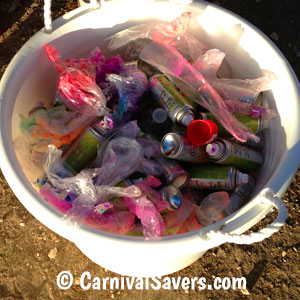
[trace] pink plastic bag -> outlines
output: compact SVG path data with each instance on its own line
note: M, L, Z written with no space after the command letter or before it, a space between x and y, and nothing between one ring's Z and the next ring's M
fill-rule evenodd
M191 12L185 12L169 23L154 23L136 26L119 32L108 39L109 43L108 50L116 50L130 43L135 43L132 47L127 47L127 50L123 56L129 60L133 60L137 58L135 52L140 50L148 43L141 39L148 39L173 46L183 55L194 61L204 52L205 48L203 44L192 35L186 32L192 18Z
M45 45L45 50L50 60L56 69L60 74L58 86L62 99L69 109L76 111L80 111L90 115L99 116L107 114L108 110L106 107L106 99L103 93L96 83L96 68L89 59L74 60L62 61L57 50L49 45Z
M146 238L156 238L162 235L164 225L163 220L161 216L157 210L152 202L148 200L146 196L139 197L141 198L136 198L124 197L127 204L130 212L136 215L141 221L143 228L143 233Z
M217 49L210 49L203 55L199 56L193 65L194 68L203 74L203 75L222 97L224 100L245 101L253 103L260 92L271 89L273 83L277 78L273 72L269 71L264 71L265 76L254 79L237 79L217 78L217 73L225 57L225 53Z

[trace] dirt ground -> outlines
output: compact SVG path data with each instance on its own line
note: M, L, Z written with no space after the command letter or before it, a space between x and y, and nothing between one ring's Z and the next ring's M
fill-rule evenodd
M83 271L89 271L93 276L104 277L108 276L113 277L117 275L100 267L92 262L79 251L75 245L55 234L31 216L17 199L0 172L0 299L10 300L15 299L38 300L55 299L69 300L123 299L270 299L300 299L300 272L299 268L300 234L299 222L300 218L300 171L298 171L283 199L289 210L289 217L285 226L270 238L260 243L246 246L226 244L208 251L203 257L189 267L172 275L184 277L204 276L211 282L215 276L226 277L246 277L248 290L243 292L231 290L226 291L190 290L166 291L162 290L134 291L123 290L117 291L84 291L80 288L78 279ZM300 79L300 49L299 34L300 24L299 20L300 2L296 0L246 0L240 1L228 0L210 1L225 7L242 16L257 26L272 39L285 55ZM42 15L42 1L34 0L14 0L8 1L0 0L0 64L1 76L14 55L29 38L43 26ZM75 275L75 283L71 289L64 291L59 290L56 284L56 276L63 270L68 270ZM77 1L58 0L53 2L53 18L77 7ZM267 221L261 221L255 229L261 228Z

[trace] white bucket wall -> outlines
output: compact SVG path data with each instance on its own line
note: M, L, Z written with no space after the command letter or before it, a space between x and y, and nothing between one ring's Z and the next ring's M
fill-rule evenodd
M19 200L36 218L52 230L75 243L88 257L98 264L108 269L124 275L145 276L156 276L171 273L186 267L201 257L206 250L218 245L218 241L210 241L203 238L207 230L224 228L223 232L242 233L262 219L270 210L270 206L257 203L256 197L236 213L217 223L201 230L178 236L164 237L159 240L149 241L139 238L115 235L86 227L73 231L61 221L61 214L40 197L22 171L22 161L17 162L12 140L20 135L19 126L19 114L28 112L38 101L50 102L55 92L58 76L45 54L43 47L47 42L59 49L63 58L87 57L94 47L103 45L104 38L121 30L143 22L171 20L184 11L190 11L197 17L191 28L191 32L210 47L224 50L232 67L234 76L242 78L254 78L262 75L262 69L274 71L279 80L272 92L264 93L264 103L273 108L277 108L281 116L267 124L269 128L267 135L267 146L265 150L265 161L255 193L268 186L277 194L283 195L298 167L300 156L300 121L299 86L295 75L280 51L257 29L242 19L224 10L205 3L196 3L188 7L164 2L144 3L140 1L133 7L112 1L97 10L91 10L85 7L76 10L56 20L53 25L54 29L51 35L40 31L26 43L11 62L2 79L0 89L1 111L1 138L0 142L1 160L1 168L6 178Z

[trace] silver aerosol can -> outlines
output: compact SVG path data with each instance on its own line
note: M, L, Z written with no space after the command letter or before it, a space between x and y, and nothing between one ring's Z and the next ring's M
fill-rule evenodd
M208 161L208 157L206 153L205 146L196 146L191 143L183 133L173 133L173 132L165 135L161 141L161 150L164 156L174 159L184 161L195 164L200 164L204 163Z
M169 202L170 206L169 210L172 210L177 209L181 206L182 200L182 196L180 190L176 187L172 185L170 185L168 186L163 188L162 193L162 199L168 202Z
M250 198L252 192L254 188L256 183L252 176L249 176L248 181L248 183L244 184L241 185L236 188L234 193L230 196L230 199L228 204L225 210L228 216L234 212L244 205Z
M166 76L158 74L151 77L149 81L150 83L150 90L152 95L154 99L160 106L166 110L169 116L175 124L181 125L188 126L189 123L194 120L195 110L193 106L194 104L182 95L172 84L167 78Z
M263 160L261 153L259 152L241 145L235 144L223 139L219 139L211 143L206 146L206 151L211 161L218 164L229 165L233 165L244 171L254 171L262 164Z
M245 142L241 142L236 139L234 137L228 138L224 138L227 140L232 143L239 144L243 145L244 146L260 152L262 151L265 145L265 139L263 134L261 134L257 136L259 136L260 140L259 142L254 142L253 140L249 139Z
M189 178L189 174L178 164L174 161L173 161L162 156L160 157L153 159L158 162L162 167L163 171L162 175L166 185L170 185L171 184L176 187L179 188L183 187L186 183Z

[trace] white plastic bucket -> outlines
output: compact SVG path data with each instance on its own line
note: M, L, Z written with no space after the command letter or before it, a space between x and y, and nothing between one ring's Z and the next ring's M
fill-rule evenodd
M54 21L52 34L41 30L26 43L10 63L2 79L0 89L1 111L1 137L0 141L1 161L1 168L9 184L18 198L31 214L53 231L76 244L86 256L101 266L124 275L143 276L157 276L171 273L190 265L199 258L209 249L227 241L249 243L261 240L279 229L287 216L287 212L281 200L272 194L268 196L269 202L265 203L265 197L259 192L268 187L276 195L281 196L286 190L298 166L300 158L300 95L299 84L293 71L280 51L257 28L230 12L205 2L198 2L187 6L161 1L154 2L140 1L109 1L96 10L86 6L75 10ZM255 196L249 203L229 217L203 229L178 236L164 237L159 240L146 241L142 238L123 236L107 233L84 226L74 232L61 221L62 214L49 205L35 190L22 171L23 160L17 161L12 140L20 135L18 113L27 113L37 101L50 101L56 88L57 74L44 53L43 47L47 42L59 49L63 58L78 57L86 57L92 48L101 45L104 38L123 29L145 22L171 20L184 11L191 11L198 21L192 25L191 32L211 48L218 48L227 53L228 60L232 67L234 76L242 78L255 78L262 74L261 69L273 71L278 77L278 83L271 92L265 93L263 101L270 106L278 109L280 116L270 122L267 134L267 146L265 150L265 160L255 192ZM273 205L279 209L279 216L272 225L259 233L248 236L238 236L262 219L271 210Z

